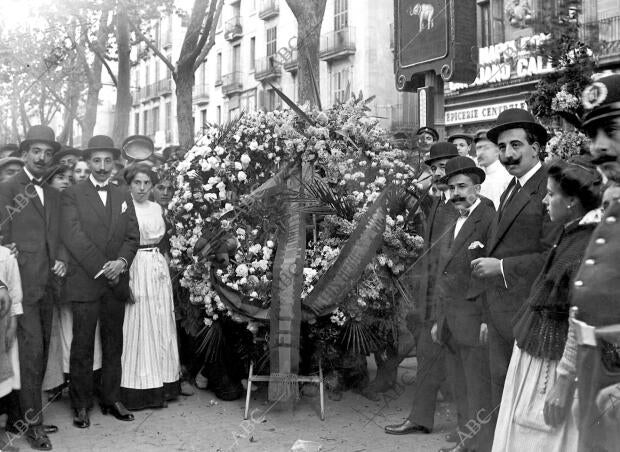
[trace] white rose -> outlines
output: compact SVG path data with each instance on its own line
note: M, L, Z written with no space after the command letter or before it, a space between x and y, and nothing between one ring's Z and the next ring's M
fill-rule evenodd
M254 151L258 149L258 144L255 139L250 144L249 146L250 150Z
M183 205L184 209L188 212L192 210L193 208L193 203L189 202Z
M239 173L237 175L238 180L241 182L243 182L247 180L247 176L244 171L239 171Z
M269 240L266 243L267 247L271 248L275 248L273 247L275 246L273 241Z
M249 272L247 265L243 264L241 264L237 266L235 272L238 277L240 277L244 278L248 276Z
M239 171L243 169L243 167L241 163L239 162L234 162L234 166L237 171Z
M243 154L240 159L242 166L243 164L243 169L247 168L249 165L251 161L251 159L249 155L247 154Z

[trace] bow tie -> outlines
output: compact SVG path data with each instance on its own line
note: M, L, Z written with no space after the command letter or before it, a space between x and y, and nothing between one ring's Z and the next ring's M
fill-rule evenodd
M107 184L105 185L96 185L95 188L98 192L99 191L107 192L108 190L109 185Z
M469 208L465 210L459 210L459 214L461 218L467 218L470 214Z
M32 180L31 178L31 182L34 186L35 185L42 187L43 186L43 182L42 178L41 180L33 178Z

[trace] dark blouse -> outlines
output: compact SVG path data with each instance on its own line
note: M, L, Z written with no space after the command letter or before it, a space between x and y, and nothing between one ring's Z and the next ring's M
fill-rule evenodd
M582 258L595 224L580 224L577 220L565 226L550 252L543 268L532 286L529 297L515 317L516 321L514 328L515 338L518 346L532 356L546 359L559 360L562 356L568 332L569 300L569 292L572 286L572 281L581 263Z

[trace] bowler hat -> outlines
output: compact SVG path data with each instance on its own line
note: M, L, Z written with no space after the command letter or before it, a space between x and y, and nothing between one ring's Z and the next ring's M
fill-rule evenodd
M73 147L63 146L59 151L54 154L54 160L55 162L59 162L62 158L68 155L72 155L78 158L79 159L82 155L82 151Z
M92 153L98 151L108 151L112 153L115 160L117 160L120 156L120 150L114 146L113 139L105 135L96 135L89 139L88 143L87 148L82 151L84 159L89 159Z
M480 184L484 181L486 177L485 171L476 166L475 162L471 158L464 156L458 156L451 159L446 163L445 170L446 175L442 178L442 182L447 183L450 177L459 174L476 174L479 178Z
M142 135L133 135L126 138L123 142L121 147L123 158L130 161L142 161L150 158L154 151L154 143L150 137Z
M429 154L429 158L425 160L425 164L429 165L433 162L440 159L451 159L458 156L458 151L456 147L453 143L443 142L438 142L431 146Z
M496 125L491 129L487 133L489 140L496 144L500 133L506 130L521 128L528 130L536 135L538 141L541 146L545 145L548 139L548 135L546 129L536 121L533 115L526 110L518 108L511 108L501 112L496 121Z
M42 142L48 144L52 147L54 152L56 152L61 148L61 144L55 140L55 136L54 132L50 127L42 125L34 125L28 130L25 138L20 144L19 148L21 152L25 152L30 144L34 142Z
M603 120L620 116L620 74L613 74L598 79L585 88L582 95L582 103L586 111L581 124L583 128L591 127L593 123Z
M19 164L23 166L25 165L24 161L21 159L17 157L8 157L0 159L0 169L7 165L12 164Z
M437 131L433 128L424 126L426 127L422 127L417 130L416 135L420 135L423 133L427 133L433 136L435 141L439 141L439 135Z
M490 141L487 134L488 134L488 129L482 129L475 132L473 139L474 144L479 142L480 141L486 140Z
M0 147L0 152L11 152L12 157L14 153L17 158L19 155L19 147L17 144L13 143L9 143Z
M460 138L465 140L468 144L472 144L472 136L467 134L462 133L458 133L452 135L448 137L447 141L452 143L454 140Z

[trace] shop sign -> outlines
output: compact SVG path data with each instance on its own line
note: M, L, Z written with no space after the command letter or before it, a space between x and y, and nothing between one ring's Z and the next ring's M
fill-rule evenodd
M450 83L448 89L453 90L464 88L468 86L477 86L516 79L552 72L554 69L549 58L536 54L536 50L549 36L541 33L530 37L524 37L490 46L479 48L478 59L478 74L476 80L470 85Z
M527 103L523 100L514 100L516 101L487 105L476 106L470 108L451 110L447 110L445 113L445 126L460 124L483 122L495 120L501 112L510 108L516 108L527 109Z

